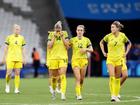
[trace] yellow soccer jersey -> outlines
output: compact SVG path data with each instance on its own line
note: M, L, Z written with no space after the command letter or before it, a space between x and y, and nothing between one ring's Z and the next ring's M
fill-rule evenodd
M7 54L6 61L21 61L22 63L22 54L23 56L22 51L22 47L26 44L23 36L20 35L16 37L14 34L9 35L6 39L5 44L9 45L8 46L8 50Z
M58 34L54 37L56 37L52 48L50 49L49 50L49 59L68 59L68 53L66 48L63 42L61 36L60 38L60 33L56 33ZM54 31L50 31L52 32L49 32L48 41L51 41L54 36ZM68 37L68 33L66 31L62 31L65 38L66 40Z
M80 53L80 49L83 48L87 48L92 45L90 40L86 37L82 37L82 39L78 39L78 37L73 37L72 39L71 37L70 43L72 47L73 52L72 50L73 54L72 55L72 59L83 58L88 58L87 53L83 54Z
M107 35L102 39L106 42L107 42L108 49L108 53L107 57L111 59L115 59L114 60L122 58L125 51L125 44L128 40L128 39L124 33L120 32L118 37L116 37L111 33Z

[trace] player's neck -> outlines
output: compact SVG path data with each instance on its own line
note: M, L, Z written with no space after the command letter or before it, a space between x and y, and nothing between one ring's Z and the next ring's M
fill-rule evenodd
M119 31L112 34L115 36L116 37L120 36L119 35Z
M77 37L80 41L83 37L84 36L77 36Z
M17 37L20 35L16 33L15 34L14 32L14 36Z

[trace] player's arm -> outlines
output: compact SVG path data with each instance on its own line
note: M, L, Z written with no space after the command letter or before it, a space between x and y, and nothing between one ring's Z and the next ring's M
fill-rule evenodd
M89 53L93 52L93 48L92 45L89 45L87 49L86 47L86 52L91 52Z
M81 48L80 52L82 53L86 53L89 52L89 53L93 52L93 48L90 40L88 38L87 43L87 48Z
M6 63L6 59L8 51L8 45L6 45L4 49L4 53L2 63L5 64Z
M54 32L54 35L53 36L50 34L49 34L48 38L47 47L50 49L53 47L55 40L56 37L54 36L56 36ZM52 37L51 39L51 35Z
M69 38L64 36L64 33L63 32L59 33L61 34L61 37L64 44L67 49L69 48Z
M107 53L105 51L104 46L104 42L103 38L100 42L100 47L102 52L105 57L107 57Z
M26 64L26 58L25 53L26 55L25 47L22 47L22 51L23 59L23 64Z
M130 40L128 40L126 49L125 56L127 55L131 48L132 44Z

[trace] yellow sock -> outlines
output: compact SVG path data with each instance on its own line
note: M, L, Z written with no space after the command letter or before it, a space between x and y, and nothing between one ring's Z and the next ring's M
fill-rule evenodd
M120 92L120 78L115 78L115 96L118 96Z
M80 89L82 93L83 88L83 84L80 84Z
M53 90L56 90L57 82L57 77L51 77L51 85Z
M66 84L67 86L66 76L67 75L63 74L60 76L61 82L61 92L65 94L66 92Z
M111 96L114 96L115 94L115 77L113 76L112 75L109 79L109 84Z
M75 89L76 91L76 96L80 96L81 95L81 91L80 87L81 89L80 85L77 85Z
M14 80L15 84L15 88L18 89L19 89L20 81L20 76L16 76L15 74L15 82Z
M6 75L6 84L9 84L9 82L11 78L10 76Z

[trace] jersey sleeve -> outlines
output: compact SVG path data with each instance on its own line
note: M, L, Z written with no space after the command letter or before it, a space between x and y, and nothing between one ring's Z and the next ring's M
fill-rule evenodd
M5 41L5 44L9 45L9 36L8 36Z
M127 43L129 39L128 39L126 35L124 33L123 37L124 43Z
M65 39L69 39L67 31L63 31L63 33L65 37Z
M103 39L103 41L108 42L108 35L106 35Z
M25 38L23 36L22 42L22 46L25 46L26 44Z
M48 34L48 41L51 41L53 33L54 32L49 31Z
M91 41L87 38L87 48L91 46L92 46L92 45Z
M73 44L73 38L71 38L69 42L71 47Z

